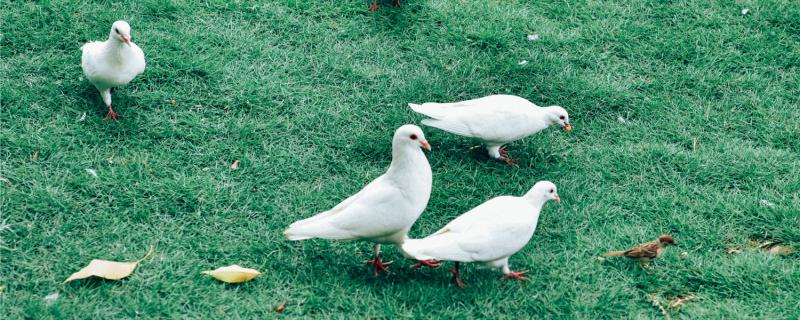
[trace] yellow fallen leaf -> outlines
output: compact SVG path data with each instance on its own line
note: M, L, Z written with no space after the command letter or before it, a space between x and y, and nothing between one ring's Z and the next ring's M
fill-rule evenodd
M249 281L261 274L260 272L254 269L246 268L236 265L230 265L232 266L222 267L212 270L204 271L201 273L209 275L221 281L228 283L239 283Z
M67 278L62 284L79 279L83 279L94 276L110 280L118 280L129 276L140 262L148 258L153 253L153 246L151 246L145 257L132 262L120 262L104 260L94 259L85 267Z

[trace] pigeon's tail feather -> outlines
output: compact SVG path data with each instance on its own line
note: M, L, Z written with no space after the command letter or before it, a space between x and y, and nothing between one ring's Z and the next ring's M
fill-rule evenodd
M467 126L460 122L452 120L425 119L424 119L420 122L424 125L437 128L445 131L453 133L458 135L470 137L472 136Z
M418 104L409 103L408 106L414 111L432 118L439 119L446 118L448 114L453 114L449 107L453 104L451 103L436 103L428 102L430 103Z
M352 234L344 230L334 227L325 221L321 221L314 217L299 221L292 224L284 231L284 235L290 240L295 241L316 238L335 240L345 240L354 238Z
M468 262L473 260L469 252L464 251L459 245L458 236L451 233L443 233L441 234L435 234L425 238L419 239L406 240L402 246L403 251L419 260L436 260L459 261Z

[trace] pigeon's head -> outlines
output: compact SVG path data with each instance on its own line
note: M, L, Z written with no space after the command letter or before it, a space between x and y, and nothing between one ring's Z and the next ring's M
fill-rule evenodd
M113 23L111 29L109 38L125 43L129 46L131 45L130 41L131 37L131 29L129 25L126 21L120 20Z
M398 128L395 133L393 139L393 145L398 146L403 146L407 145L417 147L421 147L426 149L430 151L431 147L425 138L424 134L421 128L415 125L409 125L404 125Z
M555 200L560 203L560 198L557 192L557 188L555 184L549 181L538 181L526 195L526 197L532 198L542 202L546 202L550 200Z
M552 106L548 108L550 116L549 118L552 124L558 124L566 131L572 130L571 123L570 125L568 112L563 108L559 106Z

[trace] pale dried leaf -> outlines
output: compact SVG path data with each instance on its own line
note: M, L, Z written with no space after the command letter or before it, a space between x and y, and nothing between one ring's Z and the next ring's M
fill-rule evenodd
M79 122L83 122L85 120L86 116L86 112L84 112L78 121Z
M201 273L212 276L218 280L228 283L240 283L252 280L253 279L261 274L260 272L254 269L246 268L236 265L230 265L232 266L221 267L214 270L210 270L204 271Z
M686 258L688 257L688 252L684 251L680 253L680 257L685 259Z
M692 294L688 294L684 296L677 296L672 298L669 304L670 309L672 309L676 311L680 309L680 307L686 304L686 303L697 299L697 296L696 296Z
M761 200L760 201L761 205L763 205L769 207L773 207L776 205L769 200L763 199Z
M534 33L532 34L528 34L526 38L527 38L528 41L535 41L540 39L540 35L538 33Z
M740 254L742 251L742 249L734 247L726 247L725 249L726 253L731 254Z
M239 160L235 160L232 164L230 168L232 170L237 170L240 162Z
M768 250L769 253L775 255L788 255L792 253L792 249L790 247L779 245L775 245Z
M43 298L43 300L47 306L49 306L55 303L59 297L59 293L57 292L55 293L53 293Z
M627 124L627 120L623 117L621 116L620 115L617 119L618 122L622 124Z
M85 267L67 278L62 284L75 280L88 278L93 276L111 280L118 280L129 276L140 262L148 258L153 253L153 247L151 246L145 257L132 262L120 262L104 260L94 259Z
M520 60L518 64L520 65L524 65L528 63L528 61L526 60Z
M743 16L748 14L749 13L749 9L747 8L743 8L741 11L741 13Z
M96 178L98 177L96 170L90 168L86 168L85 171L91 175Z

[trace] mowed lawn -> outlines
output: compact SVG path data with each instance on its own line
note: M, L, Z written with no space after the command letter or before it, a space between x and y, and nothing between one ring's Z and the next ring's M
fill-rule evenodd
M796 1L477 1L407 0L399 10L389 0L375 13L366 12L370 1L159 1L53 1L12 1L1 5L0 124L0 311L4 318L384 318L664 318L663 313L685 318L800 318L800 3ZM570 112L573 132L552 128L508 147L513 156L521 158L519 169L489 159L475 141L423 127L434 151L427 153L434 175L430 204L411 231L412 237L426 236L460 214L497 195L523 195L538 179L556 182L563 202L546 204L530 244L510 259L513 270L530 269L529 282L499 281L500 273L466 264L462 276L468 287L462 290L450 283L449 264L435 270L412 270L394 246L383 250L395 273L374 277L362 263L373 254L367 242L286 241L281 232L289 223L330 208L385 171L391 160L391 135L398 126L422 120L406 103L471 99L491 94L516 94L540 105L561 105ZM145 52L148 64L144 74L113 94L120 122L102 121L107 109L80 69L80 45L89 40L105 40L113 20L129 20L133 39ZM143 256L152 244L156 251L130 277L120 281L84 280L61 285L63 280L95 258L130 262ZM679 245L646 269L623 259L597 261L603 253L653 239L662 233L672 234ZM265 274L243 285L225 285L199 272L231 264L259 269ZM782 241L793 253L775 256L753 247L752 242ZM272 308L286 301L286 311L278 315ZM679 310L668 304L689 297ZM55 302L42 299L58 292Z

